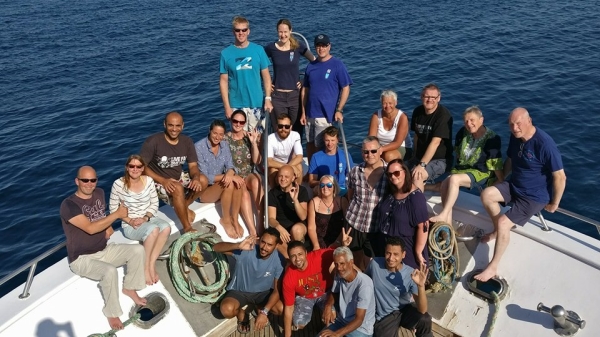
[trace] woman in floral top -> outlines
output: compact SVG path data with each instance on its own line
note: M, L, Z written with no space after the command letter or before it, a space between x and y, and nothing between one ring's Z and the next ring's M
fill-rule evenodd
M459 187L465 187L471 189L481 189L492 183L502 182L504 179L500 137L490 129L483 125L484 121L482 111L476 106L471 106L463 112L464 127L458 131L455 141L455 150L457 157L456 165L451 171L451 175L441 183L441 193L443 210L437 215L429 219L432 222L442 221L452 225L452 208L458 198Z
M241 211L244 219L252 223L254 219L253 204L257 212L257 219L256 228L254 223L247 224L249 228L252 227L257 229L260 235L263 227L263 210L260 204L264 194L261 176L256 172L255 168L261 160L261 153L258 145L260 134L254 130L248 132L244 131L244 126L246 122L246 113L242 110L235 110L231 116L231 131L226 134L225 139L229 144L234 166L236 167L239 176L245 179L247 189L244 192ZM256 230L255 233L249 233L256 235Z

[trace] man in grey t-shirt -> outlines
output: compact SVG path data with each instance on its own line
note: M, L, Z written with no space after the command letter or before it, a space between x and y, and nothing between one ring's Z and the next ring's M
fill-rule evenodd
M405 244L401 239L392 237L386 240L385 257L378 257L371 260L365 272L372 278L375 291L376 311L376 322L374 328L374 336L389 337L397 337L400 326L410 330L416 330L416 336L432 337L431 326L431 317L427 312L427 300L425 290L427 267L423 264L420 270L415 270L411 267L402 263L405 256ZM411 303L411 294L417 305L416 309Z
M366 275L355 268L352 252L348 247L338 247L334 252L334 262L337 273L323 312L323 321L328 326L317 335L321 337L340 336L360 337L372 336L375 319L376 305L373 296L374 292L372 280ZM339 311L339 315L336 315L335 305Z

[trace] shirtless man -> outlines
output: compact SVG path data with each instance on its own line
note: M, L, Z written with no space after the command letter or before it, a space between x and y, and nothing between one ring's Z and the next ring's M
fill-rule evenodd
M139 296L136 291L146 287L144 267L144 247L137 244L115 244L107 245L108 240L114 231L111 225L115 220L126 218L129 210L122 203L115 212L107 216L104 191L96 187L98 179L95 170L89 166L83 166L78 171L75 181L77 191L62 201L60 209L60 215L63 229L67 239L67 247L69 267L77 275L99 281L99 286L104 297L104 304L103 313L107 318L111 329L120 330L124 327L119 317L123 314L120 304L118 293L118 274L116 268L127 264L122 293L129 297L138 305L146 305L146 299Z
M481 242L488 242L496 239L493 258L489 264L483 272L474 277L479 280L484 282L497 275L498 265L510 241L510 230L516 225L522 226L535 214L539 213L543 209L552 213L557 210L566 185L566 177L563 167L561 155L554 141L549 135L539 128L534 126L527 110L523 108L516 108L511 113L508 120L511 133L504 169L505 177L512 171L510 179L499 184L486 188L481 194L481 200L495 227L495 231L483 237ZM513 205L506 213L502 214L499 203L508 203L513 201Z
M141 155L147 164L144 169L144 173L152 178L155 182L159 198L168 204L172 205L183 227L184 232L194 231L192 224L195 218L195 212L189 209L189 205L202 194L208 185L207 177L200 173L197 162L198 160L193 141L190 137L181 134L184 126L183 118L179 112L171 111L164 118L164 132L159 132L148 137L142 146ZM187 161L189 172L183 172L183 165Z

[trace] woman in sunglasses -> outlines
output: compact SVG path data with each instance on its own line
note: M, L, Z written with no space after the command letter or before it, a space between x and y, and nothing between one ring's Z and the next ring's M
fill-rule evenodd
M198 159L198 165L201 173L207 177L208 185L201 196L201 202L210 203L214 203L220 200L221 214L220 223L229 237L235 239L240 238L244 236L244 231L239 222L239 218L242 201L243 193L246 189L245 182L243 178L236 174L236 169L233 163L232 157L228 142L224 140L225 134L225 123L221 120L217 119L210 124L208 136L195 143L195 147ZM248 219L244 219L251 235L256 235L255 228L249 226Z
M318 193L308 204L308 234L313 246L313 250L317 250L321 248L325 248L334 243L341 232L344 225L345 214L348 204L348 199L338 196L339 186L335 178L330 175L326 175L320 178Z
M259 147L260 134L254 130L250 131L244 131L244 127L246 123L246 113L242 110L235 110L232 114L230 119L231 125L231 131L226 133L225 138L229 145L233 163L237 170L237 174L245 180L246 189L244 192L241 209L242 216L248 227L249 234L254 236L262 232L264 220L263 213L263 209L260 204L264 194L261 176L256 171L261 160L262 156ZM257 212L257 220L255 226L253 208L252 204Z
M273 68L273 82L272 103L274 116L271 117L271 121L274 131L277 127L277 118L280 114L285 113L289 115L291 120L291 125L294 125L298 118L300 101L299 91L301 86L299 79L299 63L301 55L309 61L314 61L315 57L308 48L295 39L292 33L292 23L287 19L280 19L276 26L279 39L265 46L265 51L268 57L272 60Z
M384 256L385 238L390 237L400 237L406 244L406 255L403 262L416 269L423 265L428 265L428 250L427 246L428 232L428 209L424 194L413 183L409 169L401 159L394 159L388 163L386 173L388 180L386 195L379 204L379 227L378 244L374 245L376 256Z
M171 232L170 224L166 221L157 217L159 202L153 178L142 174L146 164L140 155L130 155L126 162L124 176L114 181L110 196L109 208L111 213L117 210L122 201L128 209L128 217L122 219L122 225L124 236L132 240L142 241L145 251L145 277L147 286L159 282L159 277L155 269L155 263Z

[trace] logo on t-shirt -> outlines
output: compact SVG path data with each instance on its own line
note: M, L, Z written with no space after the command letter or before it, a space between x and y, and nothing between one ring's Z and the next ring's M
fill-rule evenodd
M328 69L325 76L325 79L328 79L330 75L331 71L331 69Z
M186 161L186 156L173 157L161 156L157 162L157 165L161 168L168 168L177 167L183 165Z
M294 53L295 55L294 51L291 51L290 54L290 62L293 61L294 57Z
M236 67L236 70L249 70L253 69L251 64L252 58L252 57L248 56L250 57L246 57L240 61L239 62L237 58L235 61L239 63Z
M82 208L82 213L88 218L90 222L94 222L106 217L105 208L105 204L99 199L97 200L96 200L95 204L91 206L85 205Z
M270 273L272 272L266 271L264 276L262 277L266 277L264 278L269 277L273 274Z

